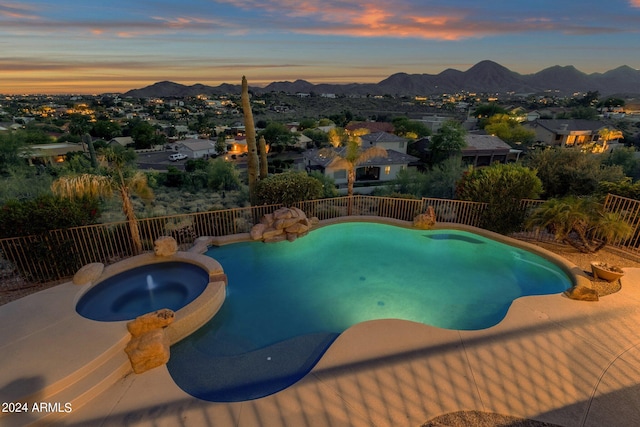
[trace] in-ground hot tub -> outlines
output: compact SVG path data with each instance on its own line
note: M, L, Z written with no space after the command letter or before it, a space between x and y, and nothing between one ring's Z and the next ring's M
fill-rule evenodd
M190 334L212 318L225 300L227 278L220 264L212 258L199 253L179 251L169 256L158 256L151 252L129 258L108 266L79 291L75 299L75 309L78 314L88 319L99 321L110 322L131 320L150 312L165 308L173 310L176 314L175 321L166 329L172 345Z
M144 265L119 273L100 282L81 297L76 306L76 311L82 316L93 320L104 321L111 321L130 320L147 313L164 308L177 311L193 301L203 292L209 282L209 274L205 269L197 265L178 261L166 262Z

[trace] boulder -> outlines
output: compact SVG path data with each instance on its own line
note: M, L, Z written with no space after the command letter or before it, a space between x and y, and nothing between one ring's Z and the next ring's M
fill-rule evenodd
M155 329L139 336L135 337L129 342L125 348L133 369L136 374L140 374L149 370L167 363L170 356L170 343L169 338L163 329Z
M283 231L281 234L275 235L267 238L265 237L263 241L266 243L274 243L284 241L287 237L287 236Z
M260 223L264 224L268 227L270 227L273 223L274 221L273 214L266 214L262 216L260 220Z
M290 209L292 213L293 217L298 218L306 218L306 214L301 209L294 207L290 208Z
M289 219L293 217L292 211L288 208L284 207L273 212L273 216L274 220L283 219Z
M598 301L599 299L598 292L595 290L586 286L575 286L563 293L570 299L585 301Z
M160 329L167 326L173 322L175 318L175 313L169 309L162 309L138 317L135 319L127 323L127 328L130 334L134 337L138 337L155 329Z
M413 226L420 229L432 229L436 222L436 217L435 212L432 206L428 206L427 211L424 213L416 215L413 221Z
M93 283L101 276L105 267L103 263L91 263L86 265L79 269L73 277L73 283L77 285L84 285L88 284Z
M254 240L260 240L263 238L263 234L266 229L267 229L267 225L263 223L260 223L253 226L250 232L251 239Z
M307 232L310 228L308 226L301 222L297 222L295 223L283 230L287 233L294 233L299 234Z
M162 236L154 241L154 251L156 256L170 256L176 253L178 248L176 240L172 237L168 236Z
M298 208L289 208L283 207L270 214L263 215L260 220L260 223L253 226L250 233L253 240L258 240L262 239L265 242L277 242L285 240L293 241L302 236L306 235L313 224L318 224L319 220L316 217L309 219L304 212Z
M271 239L277 236L285 234L283 229L279 229L269 228L264 231L262 235L263 239L266 240Z
M285 229L293 225L298 223L301 219L299 218L288 218L284 219L278 219L273 223L274 228L279 229Z

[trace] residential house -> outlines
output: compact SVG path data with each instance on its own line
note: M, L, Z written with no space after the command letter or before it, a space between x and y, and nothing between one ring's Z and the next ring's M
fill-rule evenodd
M593 151L603 151L608 148L612 148L619 144L619 141L623 136L621 131L600 121L595 120L573 119L540 119L529 123L524 124L524 127L534 131L536 135L536 141L551 146L564 147L582 147L595 144L601 148ZM604 134L607 130L611 132L605 137Z
M349 122L345 128L348 134L361 129L365 129L369 131L369 133L378 133L382 132L391 133L394 131L394 127L392 123L386 122L357 121L359 122Z
M465 147L462 148L461 153L463 163L476 167L481 166L487 166L497 162L504 163L511 161L517 160L522 152L521 150L516 150L496 136L492 135L467 133L465 136ZM415 141L416 149L427 157L430 155L430 140L428 136Z
M383 132L373 133L361 136L363 151L372 146L378 146L387 150L387 157L374 158L356 167L356 186L361 185L370 186L394 180L399 171L405 169L411 164L419 160L413 156L406 154L407 139ZM316 170L333 179L339 188L346 188L347 182L347 170L337 166L337 157L327 156L323 150L313 149L303 153L303 164L308 172ZM337 156L343 156L345 152L345 146L335 149Z
M189 159L207 158L217 156L217 153L214 141L201 139L186 139L176 143L176 150L180 153L187 155Z
M362 146L363 149L373 146L381 147L387 150L392 150L406 154L407 150L407 139L387 132L378 132L367 134L361 136Z
M126 147L129 145L133 145L134 143L133 138L131 137L115 137L108 141L108 145L112 146L117 145L124 147Z

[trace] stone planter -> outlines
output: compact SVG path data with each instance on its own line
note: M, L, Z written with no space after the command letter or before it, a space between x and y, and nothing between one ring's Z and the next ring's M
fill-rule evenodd
M612 282L622 277L624 273L619 267L607 265L606 263L596 262L592 262L591 265L594 278L599 279L605 280L609 282Z

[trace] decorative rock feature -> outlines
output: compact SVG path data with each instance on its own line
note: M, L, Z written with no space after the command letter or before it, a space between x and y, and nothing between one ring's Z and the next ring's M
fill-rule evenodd
M72 280L74 284L79 285L85 285L93 282L101 276L105 267L103 263L91 263L84 266L77 271Z
M266 214L261 218L260 223L253 226L250 233L252 240L261 240L265 242L276 242L286 240L293 241L302 236L306 235L313 225L318 223L318 218L309 219L303 211L295 207L289 208L281 208L270 214Z
M127 323L127 328L132 336L132 338L125 348L135 374L139 374L167 363L170 356L170 340L164 328L173 322L175 318L175 314L172 310L166 309L162 309L139 317L134 320Z
M162 236L154 241L154 251L157 256L164 256L164 257L173 255L177 252L178 248L177 242L173 237L167 236Z
M133 369L136 374L140 374L149 370L167 363L170 356L170 345L169 338L163 329L155 329L132 339L126 346L125 351L129 357Z
M436 215L433 206L428 206L426 213L419 214L414 218L413 222L413 226L419 229L432 229L436 222Z
M585 301L599 301L599 297L597 291L586 286L575 286L563 293L570 299Z
M163 328L174 322L175 314L171 309L161 309L138 317L135 319L127 323L127 329L132 336L137 337L152 330Z

